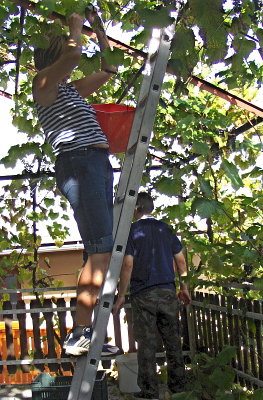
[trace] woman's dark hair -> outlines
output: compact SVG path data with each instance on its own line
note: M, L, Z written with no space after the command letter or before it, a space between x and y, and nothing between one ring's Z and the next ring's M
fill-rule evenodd
M154 207L153 199L152 198L148 193L144 192L140 192L138 195L136 204L137 208L138 211L145 214L149 214L153 211Z
M47 48L36 48L34 51L34 60L36 69L39 71L51 65L56 61L58 60L62 53L65 44L68 39L69 38L65 35L62 35L58 36L54 36L50 38L49 43L49 47Z

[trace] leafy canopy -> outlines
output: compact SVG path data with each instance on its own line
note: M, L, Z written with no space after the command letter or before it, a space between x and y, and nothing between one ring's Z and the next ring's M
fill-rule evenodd
M146 51L152 28L166 26L177 18L175 33L171 46L171 56L168 67L174 72L166 76L156 118L153 137L142 185L157 197L167 196L156 211L182 235L183 242L188 251L188 262L192 281L201 276L212 280L254 280L258 288L262 290L262 279L257 279L262 272L262 209L263 205L262 184L262 167L257 160L261 150L262 124L253 125L254 115L192 85L189 80L192 74L208 80L250 102L257 95L262 75L262 1L243 0L231 1L220 0L140 1L120 1L98 1L101 14L108 33L109 26L119 24L121 31L130 33L130 45L139 50ZM0 229L1 249L13 249L10 257L3 257L0 272L0 277L13 268L18 268L22 281L35 271L33 284L45 282L43 271L38 273L38 259L36 251L41 244L41 238L37 233L38 224L45 221L49 234L59 246L68 237L62 221L68 219L66 202L55 189L54 178L46 175L53 172L54 158L37 121L31 91L32 80L35 73L33 62L33 47L47 47L49 32L58 33L67 32L67 28L57 19L49 18L54 12L67 17L74 11L83 15L87 2L83 0L43 0L31 2L32 7L23 10L15 1L3 0L0 5L0 84L2 89L14 92L13 122L19 133L27 134L25 144L12 146L7 156L2 159L2 164L7 167L22 165L25 178L6 184L3 189L1 207L3 223ZM103 54L113 64L119 65L119 74L99 91L88 99L91 103L116 102L143 62L118 48ZM100 53L92 38L83 35L84 50L79 66L73 73L73 78L77 79L100 68ZM129 90L123 102L135 105L141 83L140 76ZM25 248L26 254L16 250L17 246ZM249 129L236 129L248 123Z

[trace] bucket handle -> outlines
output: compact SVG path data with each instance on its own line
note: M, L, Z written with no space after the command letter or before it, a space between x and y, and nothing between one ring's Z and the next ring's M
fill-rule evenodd
M122 363L129 371L135 374L137 374L137 372L128 366L128 364L124 362L125 363Z

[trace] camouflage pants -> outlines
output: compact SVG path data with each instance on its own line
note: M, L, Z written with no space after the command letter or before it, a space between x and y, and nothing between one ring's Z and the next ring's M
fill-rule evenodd
M185 370L181 347L181 339L179 333L179 319L178 317L180 304L177 296L172 289L156 288L155 289L142 293L132 299L131 302L133 314L133 327L134 337L138 344L138 385L143 392L158 397L158 377L156 371L156 358L155 356L157 348L157 330L159 331L165 348L167 361L167 383L170 390L174 392L184 385Z

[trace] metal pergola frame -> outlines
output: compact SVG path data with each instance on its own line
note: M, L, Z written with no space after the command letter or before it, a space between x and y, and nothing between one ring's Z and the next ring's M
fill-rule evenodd
M263 109L231 93L196 76L190 75L189 82L231 103L249 111L262 118L263 118ZM111 46L116 47L122 50L127 53L131 56L139 59L146 60L147 54L141 50L132 47L120 41L109 36L107 36ZM34 11L36 6L34 2L27 0L10 0L15 4L25 9L29 9L30 11ZM66 17L56 12L53 12L47 16L52 20L59 19L66 26ZM95 34L91 28L84 26L82 33L87 36L95 38ZM175 75L171 68L167 68L167 72L173 75Z

